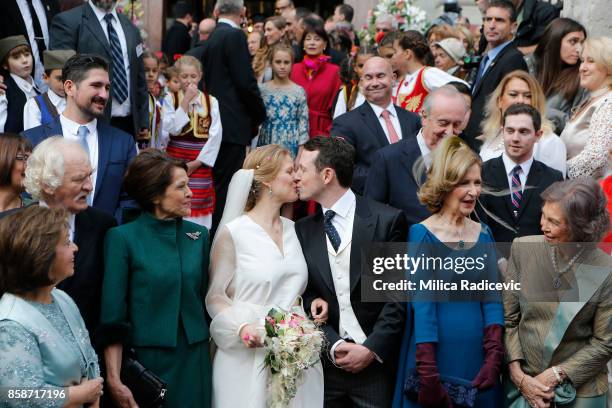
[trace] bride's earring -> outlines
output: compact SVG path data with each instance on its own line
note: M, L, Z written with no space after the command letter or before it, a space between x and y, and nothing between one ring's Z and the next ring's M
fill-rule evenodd
M273 188L269 187L269 191L268 191L270 196L272 196L273 192L272 193L272 189Z

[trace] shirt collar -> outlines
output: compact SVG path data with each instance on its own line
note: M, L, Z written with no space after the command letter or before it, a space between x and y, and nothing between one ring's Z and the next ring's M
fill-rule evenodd
M64 100L66 99L56 94L53 90L49 89L47 93L51 102L56 106L62 101L66 101Z
M502 154L502 158L507 176L511 176L513 169L518 165L513 160L508 157L505 151ZM527 160L523 162L518 164L521 168L523 174L528 175L534 160L533 155Z
M240 29L239 25L238 25L232 20L225 18L219 18L218 21L218 23L225 23L233 27L234 28Z
M88 2L99 21L102 23L106 14L112 14L114 18L118 23L119 21L118 16L116 10L116 4L111 11L107 13L107 12L95 6L91 0L88 1L90 2Z
M513 41L511 40L501 44L490 50L487 54L489 61L493 61L502 50Z
M95 133L97 126L97 119L94 119L91 121L82 125L68 118L64 114L60 114L60 118L62 126L64 132L67 132L73 136L77 135L79 127L82 126L87 126L90 135ZM65 125L68 128L64 128Z
M422 156L425 156L432 152L431 151L427 145L424 139L422 128L420 128L418 133L416 137L419 149L420 149Z
M331 209L333 211L338 215L343 218L347 218L356 201L355 195L350 188L332 205L331 208L322 207L323 213L324 215L326 211Z
M390 116L395 117L397 116L396 111L395 109L392 100L386 107L382 107L374 104L368 101L369 106L370 105L374 112L377 118L381 117L382 112L385 110L389 111L390 115Z
M35 88L34 82L31 76L28 78L32 79L32 83L31 83L27 80L22 78L17 75L10 73L11 76L18 86L22 89L27 93L31 93L33 88Z

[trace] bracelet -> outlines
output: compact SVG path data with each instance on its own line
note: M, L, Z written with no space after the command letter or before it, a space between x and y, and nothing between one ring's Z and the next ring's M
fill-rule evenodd
M519 392L522 392L521 388L522 386L522 384L526 375L527 374L523 374L520 381L519 382L518 388Z
M561 375L561 373L558 367L554 366L552 366L552 368L553 374L554 374L558 384L562 383L563 381Z

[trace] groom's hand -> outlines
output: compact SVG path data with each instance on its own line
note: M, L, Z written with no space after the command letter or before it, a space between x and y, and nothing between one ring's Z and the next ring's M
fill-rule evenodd
M317 323L325 323L328 317L328 303L324 300L320 298L317 298L311 302L311 314L316 324Z
M357 373L361 371L369 365L374 360L375 356L373 352L363 345L345 342L339 345L336 349L336 364L341 368L352 373Z

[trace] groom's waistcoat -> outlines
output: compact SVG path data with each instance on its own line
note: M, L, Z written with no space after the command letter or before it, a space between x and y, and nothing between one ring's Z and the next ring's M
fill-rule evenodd
M344 338L349 337L359 344L365 342L366 336L360 325L354 312L351 303L350 258L352 244L349 240L348 244L342 243L337 254L328 239L326 239L329 263L335 290L339 306L339 335Z

